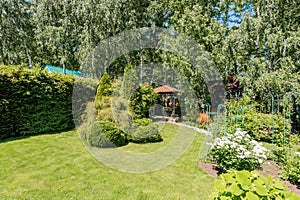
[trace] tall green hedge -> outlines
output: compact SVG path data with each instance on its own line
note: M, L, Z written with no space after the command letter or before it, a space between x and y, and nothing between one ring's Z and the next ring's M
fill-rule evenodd
M71 129L75 127L72 112L72 99L73 87L75 79L71 76L52 73L50 74L40 69L35 69L31 70L13 66L0 66L0 139L4 139L13 137L34 135L39 134L57 132Z

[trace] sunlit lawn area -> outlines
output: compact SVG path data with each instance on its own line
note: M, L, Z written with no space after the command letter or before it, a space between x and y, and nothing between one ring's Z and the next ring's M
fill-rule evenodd
M163 169L155 172L143 173L125 173L108 167L96 160L87 152L76 131L71 131L58 134L44 135L0 143L0 160L1 164L0 179L0 199L113 199L203 199L207 199L213 188L213 178L205 173L196 165L199 158L199 150L204 140L204 135L197 133L195 139L187 152L174 163ZM135 144L130 144L122 148L123 150L137 152L149 152L161 148L170 143L176 134L177 126L169 124L163 127L161 133L164 141L160 143L146 144L141 145ZM194 131L188 129L185 131Z

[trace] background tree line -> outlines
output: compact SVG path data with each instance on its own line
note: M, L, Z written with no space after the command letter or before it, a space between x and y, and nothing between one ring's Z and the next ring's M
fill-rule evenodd
M6 65L38 66L43 67L46 63L76 69L84 62L87 56L98 44L102 40L126 30L137 28L154 26L163 27L173 30L175 34L180 33L190 36L201 45L208 52L220 71L225 82L229 72L234 72L245 87L245 91L258 99L263 97L265 93L277 93L281 95L291 91L300 91L300 66L300 33L299 29L300 15L300 3L296 0L270 0L266 1L252 0L243 1L235 0L210 1L202 0L187 1L183 0L163 0L159 1L151 0L33 0L1 0L0 5L0 63ZM123 72L126 65L138 66L141 74L144 64L161 63L171 70L176 70L188 78L199 98L206 99L207 89L203 89L204 81L200 74L192 70L193 66L183 58L168 52L158 50L144 49L143 51L135 52L124 55L114 62L107 70L112 77L117 76ZM153 71L154 75L161 73ZM166 77L171 76L166 72Z

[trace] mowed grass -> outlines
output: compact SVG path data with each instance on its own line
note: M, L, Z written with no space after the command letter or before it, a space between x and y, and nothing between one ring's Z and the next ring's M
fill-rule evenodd
M0 176L0 199L79 199L172 199L201 199L206 200L212 191L214 178L209 175L196 165L199 159L199 150L204 140L204 135L198 133L190 147L183 156L170 165L158 171L146 173L128 173L119 171L108 167L96 160L85 148L76 131L71 131L58 134L36 136L24 139L4 142L0 143L0 161L1 165ZM138 145L134 143L122 148L127 151L142 152L147 152L155 150L157 148L162 148L169 143L176 134L176 125L168 125L163 126L162 134L164 141L160 143Z
M170 124L164 123L156 123L159 127L159 131L163 138L163 142L151 143L138 144L136 143L129 143L128 145L121 147L122 150L130 152L141 153L146 153L153 152L162 148L171 143L173 138L178 134L179 128L178 126ZM191 131L190 129L186 129L186 131Z

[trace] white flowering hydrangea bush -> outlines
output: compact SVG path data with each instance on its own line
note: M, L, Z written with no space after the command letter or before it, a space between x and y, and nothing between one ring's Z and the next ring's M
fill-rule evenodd
M250 171L255 169L260 168L263 161L267 159L268 150L256 141L251 139L250 135L245 132L241 131L241 129L237 129L235 133L220 137L215 139L214 143L213 143L209 154L209 158L218 165L224 172L230 169L243 170L248 170Z

